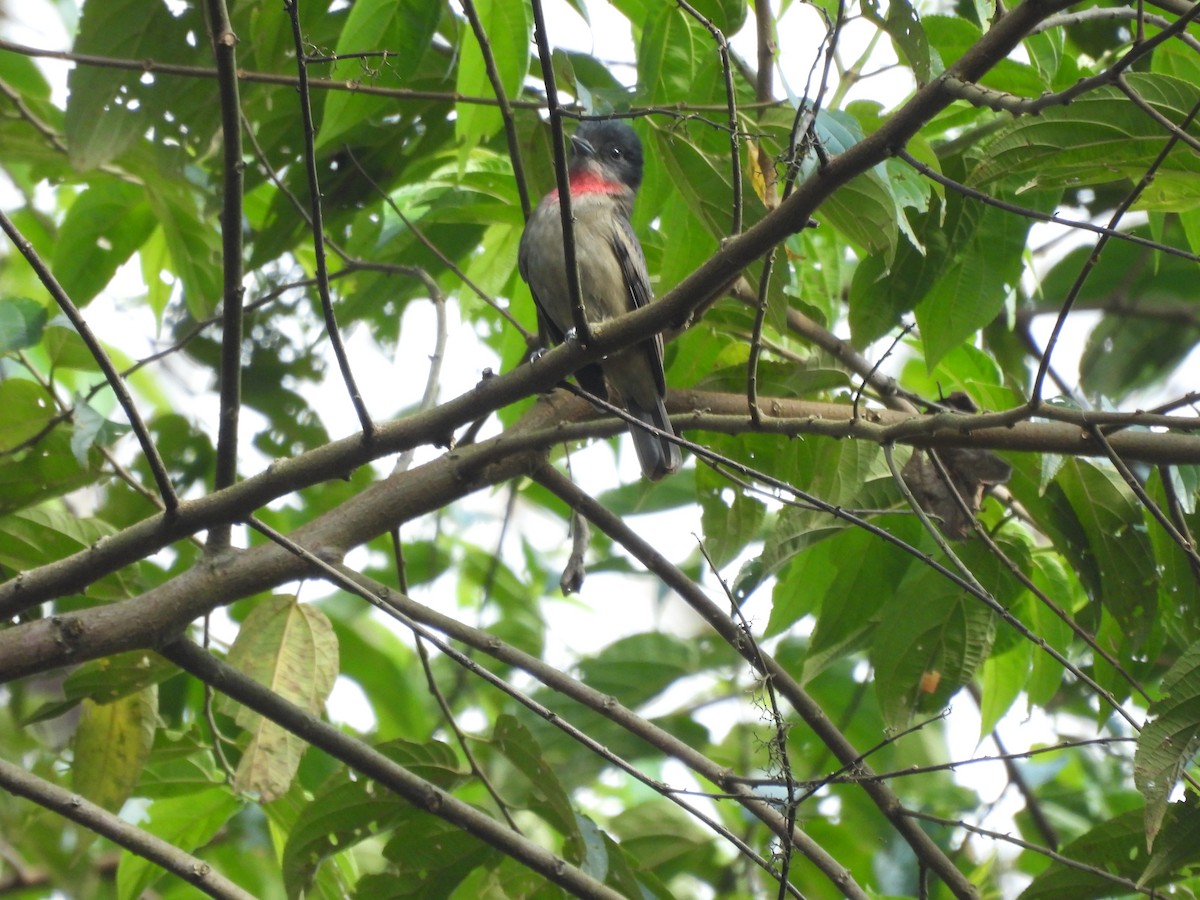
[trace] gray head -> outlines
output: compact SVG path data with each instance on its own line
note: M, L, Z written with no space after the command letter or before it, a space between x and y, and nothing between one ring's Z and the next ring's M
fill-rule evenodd
M571 168L575 169L585 167L589 161L596 163L605 177L620 181L636 192L641 183L643 170L643 156L641 143L635 131L623 120L583 121L571 137L572 149Z

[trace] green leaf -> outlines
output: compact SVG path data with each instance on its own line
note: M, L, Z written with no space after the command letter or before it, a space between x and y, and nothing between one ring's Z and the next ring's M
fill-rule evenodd
M45 390L32 381L12 377L0 383L0 409L4 409L4 415L0 422L0 451L10 451L43 431L55 415Z
M98 366L95 357L65 315L60 314L51 319L41 341L48 361L53 369L69 369L98 372Z
M106 446L130 431L130 426L108 420L88 404L82 396L76 396L74 402L73 427L71 439L71 449L81 467L87 466L89 450L94 446Z
M729 174L728 164L691 141L656 130L651 133L655 157L664 168L677 196L685 201L690 212L704 227L700 238L701 246L715 249L716 235L727 235L731 216Z
M704 50L702 42L710 37L699 24L675 7L664 4L654 7L653 15L640 20L645 23L638 49L638 95L651 105L669 102L671 97L690 96L696 91L697 59Z
M747 18L749 5L743 0L696 0L691 6L720 30L727 40L733 38L744 25Z
M805 490L836 506L882 509L897 504L897 492L880 447L862 442L833 442L818 439L804 442L791 442L787 445L791 466L785 465L777 457L774 475L805 486ZM845 521L821 510L790 505L783 510L767 534L762 554L764 570L772 573L806 547L852 526ZM900 466L908 459L902 450L897 455Z
M1050 554L1038 554L1033 557L1034 568L1032 576L1034 583L1062 610L1068 614L1077 608L1083 593L1078 581L1057 556ZM1025 688L1031 706L1044 706L1057 694L1065 675L1062 666L1045 652L1035 652L1033 657L1031 674ZM1070 626L1039 600L1032 603L1033 630L1049 645L1065 655L1070 644L1072 634Z
M503 0L477 0L475 7L490 46L501 84L508 99L516 98L529 68L529 53L532 26L529 6L524 2L507 2ZM498 107L468 103L457 103L455 130L461 153L466 154L496 133L504 126ZM464 24L464 39L461 45L455 90L461 95L479 97L495 97L495 91L488 77L480 47L468 25Z
M158 183L150 185L147 195L150 207L161 228L171 262L171 270L183 283L184 299L193 317L200 321L212 315L222 298L221 240L219 227L197 207L196 198L170 185ZM146 273L152 278L161 277L161 273Z
M1124 241L1112 241L1093 265L1075 300L1079 307L1113 308L1089 333L1080 364L1081 383L1089 396L1121 400L1131 391L1147 387L1159 380L1171 377L1200 335L1196 327L1187 325L1187 317L1196 304L1193 290L1195 263ZM1043 277L1040 292L1047 299L1065 297L1087 261L1091 247L1082 247L1067 254ZM1172 216L1157 234L1148 225L1130 229L1130 234L1186 247L1192 238L1188 226L1195 216L1190 213L1180 216L1177 225ZM1178 311L1179 316L1140 316L1142 304Z
M403 897L415 900L432 900L453 896L454 889L477 867L491 863L501 858L499 852L462 828L419 810L410 809L396 823L396 833L383 848L383 856L392 863L392 871L386 874L367 875L356 884L356 896L363 898L382 897Z
M155 800L148 808L146 821L140 825L143 829L189 853L207 844L241 807L241 801L225 787L217 787L180 796ZM124 850L117 872L117 900L138 900L167 873L156 864Z
M983 37L980 27L963 16L924 16L921 22L933 52L947 68L957 61ZM980 78L980 83L988 87L1022 96L1037 96L1046 90L1046 84L1037 71L1029 65L1010 59L1001 59Z
M1133 391L1148 388L1171 376L1194 348L1200 335L1200 329L1166 319L1119 316L1105 316L1090 333L1079 364L1081 384L1088 396L1122 399ZM1154 293L1165 293L1167 277L1157 278Z
M810 590L805 583L812 577L811 594L823 598L802 673L803 682L809 682L836 661L867 645L880 620L890 587L898 584L911 562L902 552L860 529L851 529L802 553L779 584L767 634L782 632L805 608L797 604ZM856 559L857 565L845 566L840 563L847 559ZM838 602L827 602L833 598L844 598Z
M886 728L895 731L907 727L916 709L940 709L952 694L969 681L987 657L995 637L994 617L983 605L929 570L922 570L913 585L901 590L885 609L875 636L871 657L875 670L874 684Z
M956 261L937 278L914 309L925 351L926 365L931 370L943 356L995 319L1002 309L1006 300L1017 288L1021 272L1021 255L1028 233L1028 221L991 207L983 212L969 238L960 233Z
M1160 125L1130 102L1118 88L1105 86L1089 92L1068 106L1046 109L1040 115L1020 117L987 144L984 160L969 179L972 187L1005 183L1020 192L1036 188L1075 188L1141 178L1163 149L1164 131ZM1200 158L1181 141L1156 170L1153 184L1140 195L1135 208L1165 211L1193 210L1200 200ZM1196 85L1165 75L1128 73L1127 82L1155 110L1179 126L1199 99ZM1192 123L1191 134L1200 135L1200 123Z
M259 603L243 623L229 655L229 663L286 699L311 713L320 714L338 673L338 651L336 639L326 616L310 604L298 604L293 597L276 596ZM257 792L266 803L285 792L308 745L303 739L248 709L239 706L233 712L239 725L252 734L251 740L238 765L234 785L237 790Z
M1149 862L1138 881L1139 887L1155 883L1162 879L1174 880L1193 875L1200 858L1200 817L1194 795L1182 802L1174 804L1168 809L1174 816L1164 818L1163 824L1170 827L1164 828Z
M46 308L32 299L21 297L0 298L0 353L12 352L34 346L40 342L48 317L48 312Z
M704 546L716 567L721 568L734 560L753 537L759 533L766 515L766 505L741 488L725 484L716 486L715 490L701 494L700 499L702 510L701 520L704 534ZM701 474L710 470L702 469Z
M179 671L174 665L151 651L137 650L87 662L75 669L63 682L63 692L67 699L89 698L100 704L113 702L161 682Z
M1150 705L1148 712L1151 718L1138 737L1134 765L1135 783L1146 799L1145 822L1147 847L1152 849L1166 813L1170 794L1200 747L1200 642L1188 648L1163 677L1160 697Z
M584 846L570 799L553 768L546 760L533 735L514 716L502 715L497 718L492 737L493 746L526 778L529 805L566 839L566 858L576 864L584 857Z
M1032 652L1030 643L1022 643L1005 653L988 656L982 667L982 701L980 707L980 740L986 738L1010 709L1027 683L1030 669Z
M0 564L12 570L23 571L63 558L88 547L116 531L112 525L98 518L81 517L49 506L21 510L0 519ZM123 599L129 596L137 582L126 569L89 584L88 595L98 599Z
M72 163L79 171L91 170L118 157L153 126L164 124L155 117L165 103L177 103L181 94L195 92L196 88L182 87L177 79L160 85L140 71L90 66L76 66L68 73L68 95L65 120L65 133ZM162 0L111 0L82 11L73 52L126 59L161 59L177 64L211 65L206 33L195 10L180 12L178 19ZM216 107L216 89L205 85L201 89L211 97L210 109ZM194 27L191 45L187 40L188 27L181 27L185 20ZM197 134L201 131L194 117L189 117L189 125Z
M62 288L77 306L85 306L109 284L116 272L149 237L156 224L143 190L138 186L115 180L103 180L89 187L71 203L61 227L51 260L51 267Z
M410 820L416 812L406 800L384 789L369 779L354 777L344 770L332 776L294 820L288 834L281 861L283 879L289 898L297 898L313 878L318 868L325 859L371 836ZM407 741L394 741L374 748L393 761L444 790L450 790L464 779L465 774L460 768L453 750L437 741L424 744Z
M624 854L647 870L668 878L674 873L687 872L695 850L708 842L708 836L696 821L677 807L660 798L640 803L632 804L612 820L611 829Z
M377 722L376 735L381 739L389 739L408 734L428 734L434 729L436 720L428 706L415 702L400 704L394 702L395 695L416 697L426 684L417 659L410 646L382 622L367 613L358 605L349 611L345 602L332 601L322 604L336 631L341 662L340 674L358 683L371 705ZM404 550L410 589L414 582L414 571L419 571L420 548L406 543Z
M225 784L225 774L218 766L212 752L212 734L205 725L193 725L187 732L175 732L162 728L158 730L153 748L144 766L137 790L137 795L153 800L194 794L198 791Z
M1164 819L1163 834L1172 836L1170 851L1149 855L1144 844L1143 810L1130 810L1098 825L1060 849L1059 853L1067 859L1137 883L1140 888L1155 888L1182 876L1186 864L1195 864L1200 857L1200 841L1195 840L1200 824L1200 811L1194 802L1171 804ZM1086 900L1128 893L1129 890L1098 874L1059 862L1051 862L1020 896L1020 900L1057 900L1064 897Z
M444 6L433 0L361 0L351 6L347 20L339 36L335 54L342 55L382 50L386 52L386 58L338 60L328 76L336 81L404 86L430 48ZM349 91L330 91L325 98L324 109L315 145L319 151L365 121L379 119L394 111L395 101L389 98L367 96Z
M151 685L110 703L101 704L85 699L82 704L81 717L75 733L73 761L71 771L75 790L97 804L112 812L117 812L132 793L154 740L157 718L157 690Z
M864 0L862 6L864 18L886 31L898 56L911 67L919 86L927 83L933 75L938 74L933 67L929 43L915 10L908 0L891 0L888 5L886 17L881 14L878 0Z
M695 643L656 632L628 636L611 643L596 655L579 661L579 678L594 689L620 697L626 706L636 707L648 701L678 680L698 671L700 664L699 654Z
M898 236L897 216L902 215L897 198L891 187L886 165L880 164L850 181L823 203L817 215L820 221L829 223L868 254L879 254L889 263L896 252ZM864 138L862 127L854 117L847 113L835 110L819 110L814 126L819 139L830 156L841 154ZM807 178L816 171L817 162L814 154L810 154L801 167L801 178Z
M66 427L55 429L40 440L35 447L17 454L0 455L0 518L19 510L67 493L92 482L95 472L93 464L81 466L70 449ZM5 390L0 385L0 402Z
M1157 603L1153 557L1144 526L1141 506L1117 473L1110 469L1081 459L1073 459L1065 463L1056 481L1066 496L1087 538L1087 546L1077 549L1084 563L1098 570L1099 598L1123 629L1123 650L1128 651L1141 646L1147 639L1155 619Z

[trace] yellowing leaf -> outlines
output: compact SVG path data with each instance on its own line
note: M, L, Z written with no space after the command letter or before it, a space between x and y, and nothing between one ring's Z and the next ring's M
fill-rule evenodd
M153 685L112 703L101 705L89 699L84 700L81 707L81 717L75 736L72 775L75 790L95 803L111 811L117 811L132 793L153 743L157 720L157 688Z
M328 619L315 606L298 604L294 597L274 596L260 603L245 620L230 652L228 662L284 698L311 713L321 713L338 673L338 651L336 638ZM247 708L238 707L233 713L238 724L250 733L251 739L235 773L234 787L238 790L257 793L265 803L282 795L290 785L307 744L302 739Z

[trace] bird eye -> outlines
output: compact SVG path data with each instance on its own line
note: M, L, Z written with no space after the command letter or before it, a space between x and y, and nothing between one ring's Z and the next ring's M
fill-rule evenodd
M618 147L612 147L609 151L611 157L615 159L621 158L623 154L621 149Z

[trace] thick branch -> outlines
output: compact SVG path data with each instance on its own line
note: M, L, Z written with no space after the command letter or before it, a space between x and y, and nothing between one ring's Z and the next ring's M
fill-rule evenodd
M851 405L773 398L763 401L769 417L755 426L744 395L675 390L667 403L677 428L732 434L758 432L895 442L936 449L953 447L1097 457L1108 451L1086 431L1092 426L1122 426L1107 442L1123 459L1158 464L1200 464L1200 436L1133 430L1130 426L1200 430L1200 420L1149 413L1093 413L1047 408L1041 414L1060 418L1059 422L1019 421L1010 412L975 416L951 413L923 416L870 408L855 419ZM239 521L272 500L319 481L343 478L365 462L428 442L452 409L469 408L473 394L492 396L493 387L507 379L528 382L543 363L560 353L557 349L534 364L481 383L476 391L429 411L381 428L371 446L354 436L279 463L260 474L200 500L184 503L175 516L157 515L103 539L84 551L19 575L0 585L0 616L10 617L55 597L80 591L97 579L192 534L221 523ZM614 418L576 422L594 414L588 403L556 394L518 427L488 441L457 450L419 468L375 485L309 525L311 529L328 520L337 524L322 528L322 542L346 549L480 489L526 471L534 457L562 441L609 436L625 428ZM0 660L9 661L3 648L16 629L0 633ZM0 662L0 681L14 673ZM70 653L45 667L52 668L70 659Z
M122 820L116 815L76 794L42 779L5 760L0 760L0 787L11 794L22 797L75 822L165 869L212 897L234 900L253 900L253 896L217 872L208 864L162 839Z
M205 651L191 641L180 640L164 648L163 655L200 680L281 726L412 803L416 807L455 825L579 897L622 900L621 895L567 862L485 814L415 775L377 751L298 707Z
M211 35L217 65L222 127L224 195L221 216L223 276L221 359L219 392L220 398L216 468L213 486L219 490L232 485L237 478L238 427L240 414L243 326L242 209L244 174L242 154L241 113L236 66L236 39L224 0L208 0ZM209 548L222 549L230 544L230 528L222 526L209 534Z

